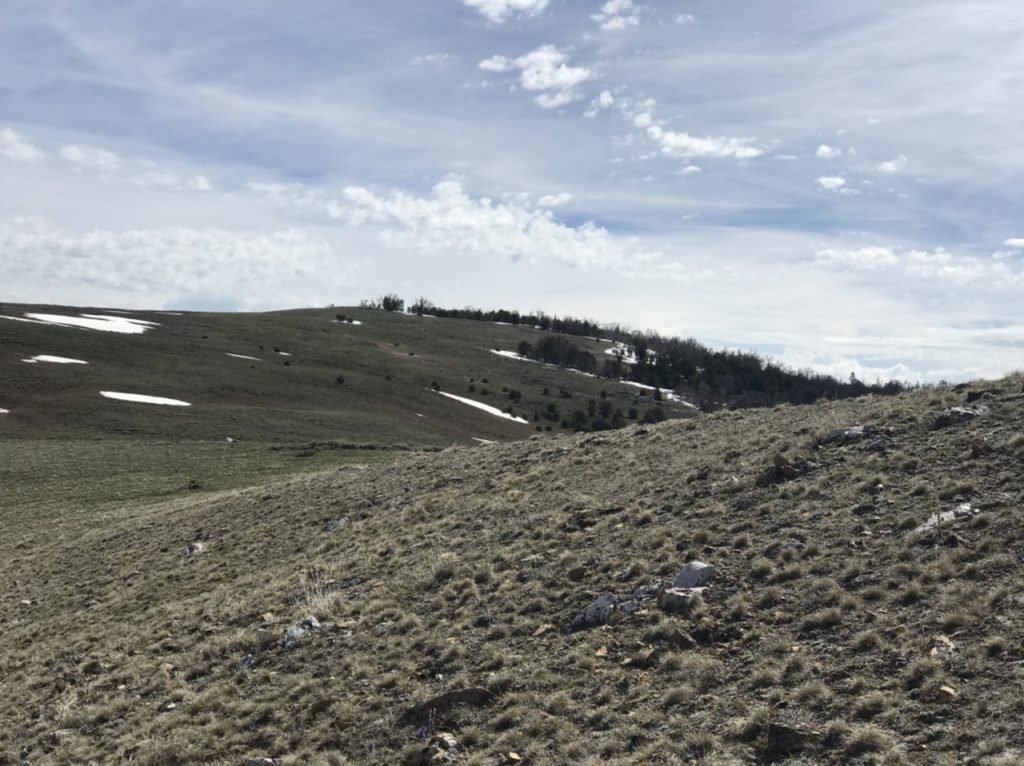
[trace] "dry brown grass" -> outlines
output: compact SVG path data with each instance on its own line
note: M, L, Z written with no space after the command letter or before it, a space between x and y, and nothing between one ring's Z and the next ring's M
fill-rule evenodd
M1024 682L1024 623L1020 621L1018 541L1024 538L1017 447L960 459L972 439L1010 445L1024 422L1020 381L999 383L982 420L933 431L931 411L964 400L962 391L920 391L901 397L716 414L692 422L409 457L391 464L323 473L253 489L111 513L102 525L23 521L17 535L0 540L6 649L0 656L0 763L238 763L248 756L280 756L288 764L394 764L418 746L421 732L454 731L467 747L466 764L502 764L515 751L529 764L742 763L1017 763L1024 748L1019 689ZM563 632L574 613L607 590L625 598L637 586L670 579L692 557L713 563L718 574L691 615L665 615L652 605L593 630ZM899 443L899 453L868 453L862 444L814 448L826 429L869 419ZM451 707L413 721L405 715L413 705L443 692L481 686L494 693L486 705ZM938 533L909 534L912 525L959 502L967 488L985 517L947 526ZM815 461L819 468L788 482L759 483L780 444ZM289 652L282 647L286 628L311 613L323 624ZM207 542L204 554L184 559L180 551L195 538ZM324 522L341 517L348 523L328 534ZM694 644L673 643L683 630Z

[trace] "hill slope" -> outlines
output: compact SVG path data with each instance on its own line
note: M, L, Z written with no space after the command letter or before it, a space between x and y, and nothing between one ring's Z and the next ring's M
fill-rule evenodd
M305 764L422 763L419 753L442 731L455 734L465 764L762 763L1010 764L1024 758L1024 619L1021 611L1024 378L997 383L811 406L728 413L607 433L455 448L378 465L354 465L253 489L189 496L144 508L107 506L101 515L0 519L10 531L0 543L6 649L0 656L0 751L9 763L238 764L253 756ZM693 560L715 567L706 591L673 594L678 610L656 593ZM577 615L605 593L619 601L605 623L568 631ZM873 425L823 443L830 430ZM949 514L931 528L914 531L936 514Z

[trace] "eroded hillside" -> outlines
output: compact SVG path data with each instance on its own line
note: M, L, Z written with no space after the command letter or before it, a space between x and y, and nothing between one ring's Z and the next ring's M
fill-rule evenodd
M465 764L758 763L1011 764L1024 758L1023 484L1024 378L997 383L811 406L737 412L603 433L453 449L379 465L352 466L251 490L190 496L130 512L9 527L2 544L4 650L1 655L0 750L8 763L242 764L251 758L279 759L283 764L426 763L427 754ZM692 561L714 568L704 590L663 592Z

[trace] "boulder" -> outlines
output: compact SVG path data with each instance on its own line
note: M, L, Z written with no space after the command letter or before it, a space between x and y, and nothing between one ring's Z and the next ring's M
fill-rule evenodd
M933 429L941 429L952 425L969 421L974 419L986 412L984 408L951 407L942 412L936 419L933 424Z
M712 578L715 573L715 569L712 565L699 561L692 561L678 574L673 583L673 587L679 589L690 589L703 587Z
M449 733L439 733L430 739L426 746L419 751L415 752L404 761L404 766L432 766L436 764L445 764L456 763L460 761L464 748L456 737Z
M331 520L326 523L325 527L325 531L329 533L334 532L343 527L347 523L347 519L343 518Z
M618 603L615 594L608 592L601 596L574 617L568 627L569 631L595 627L607 623L611 617Z
M663 611L680 614L688 614L694 606L700 602L700 598L703 588L665 588L659 595L657 604Z
M184 557L190 557L202 553L205 548L203 542L195 542L189 543L184 552Z
M319 621L311 614L298 623L291 626L287 629L284 645L285 650L291 650L312 631L319 629L321 627Z
M970 503L963 503L954 509L930 516L925 522L914 529L912 533L926 533L963 519L969 518L977 514L979 511L973 508Z
M859 425L855 426L833 429L828 432L824 440L824 444L844 444L863 439L872 434L875 429L870 426Z

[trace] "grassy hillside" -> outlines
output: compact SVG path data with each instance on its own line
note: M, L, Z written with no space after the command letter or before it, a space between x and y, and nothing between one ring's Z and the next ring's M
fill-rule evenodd
M338 467L252 489L185 494L143 507L110 501L93 515L27 516L8 506L0 546L5 649L0 655L0 760L9 763L241 764L248 758L278 758L283 764L413 764L440 732L454 735L462 764L792 763L797 764L1012 764L1024 759L1024 623L1020 585L1024 562L1021 471L1024 454L1024 377L996 383L815 405L729 413L597 434L535 438ZM693 560L716 569L703 592L672 593L680 612L656 593ZM619 602L604 624L568 631L576 616L605 593ZM869 425L865 433L822 443L832 429ZM395 352L395 369L408 376L416 363ZM940 413L953 406L973 409L941 420Z
M533 414L554 404L564 416L605 392L616 408L645 410L653 406L649 392L561 369L499 357L492 349L514 350L522 339L536 340L537 330L463 320L439 320L380 311L340 308L247 314L119 312L95 308L0 304L0 316L25 319L25 314L102 315L156 323L143 334L126 334L0 318L0 408L11 411L0 417L0 510L43 518L68 512L104 514L108 502L149 502L185 494L244 487L274 478L355 462L376 462L392 451L434 450L456 443L521 439L537 432ZM437 394L434 383L442 390L502 409L510 406L530 424L515 423ZM100 391L125 392L187 401L189 408L103 399ZM669 417L692 417L693 409L667 401L660 404ZM88 364L25 363L40 354L80 360ZM600 355L609 345L574 338ZM339 312L361 324L335 322ZM538 423L559 431L559 421ZM521 400L509 400L510 390L520 391Z

